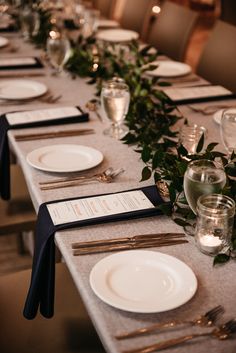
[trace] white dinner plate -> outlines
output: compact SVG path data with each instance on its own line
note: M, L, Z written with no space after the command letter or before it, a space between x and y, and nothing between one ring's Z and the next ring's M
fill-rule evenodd
M187 302L195 294L197 287L197 280L195 275L191 269L183 262L172 256L158 252L143 250L132 250L114 254L104 258L95 265L90 274L90 285L97 296L106 303L116 308L132 312L145 313L150 313L161 312L173 309Z
M0 36L0 48L6 46L9 42L9 40L7 38Z
M223 112L225 109L221 109L217 111L216 111L213 116L214 121L218 124L221 124L221 120ZM227 108L227 110L233 111L231 112L235 114L236 113L236 109L234 108L229 108L231 107Z
M128 42L132 40L138 39L139 35L137 32L129 30L119 29L112 29L108 30L103 30L98 32L97 35L97 39L103 40L104 41L117 43L124 42Z
M12 80L6 80L0 81L0 98L4 99L13 100L21 100L33 98L40 96L46 93L47 91L47 86L42 83L36 81L28 80L23 80L19 79L15 80L11 79Z
M97 22L98 29L99 28L114 28L119 27L119 23L117 21L106 19L99 19Z
M154 70L152 71L147 71L147 73L154 76L167 77L177 77L186 75L190 73L191 73L191 67L187 64L175 61L156 61L150 64L157 65L159 66Z
M29 164L37 169L50 172L73 172L86 170L96 166L102 162L103 158L103 154L99 151L93 148L85 146L80 145L68 144L60 144L56 145L45 146L37 149L30 152L27 156L27 161Z

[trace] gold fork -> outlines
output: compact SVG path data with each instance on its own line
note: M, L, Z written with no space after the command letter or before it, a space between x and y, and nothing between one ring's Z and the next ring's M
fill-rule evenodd
M41 182L40 185L40 189L43 190L49 190L58 188L76 186L84 182L93 181L98 181L104 183L110 183L115 177L124 172L123 168L113 171L113 168L108 168L108 169L101 173L96 174L91 176L81 176L73 178L66 178L49 182Z
M138 329L133 331L120 334L115 336L118 340L130 338L153 332L161 329L172 328L177 326L178 325L182 325L203 326L212 326L217 320L221 314L223 314L224 310L222 306L218 305L197 318L192 320L173 320L168 322L160 323Z
M197 334L191 334L179 337L161 342L147 346L139 348L127 350L123 351L123 353L149 353L176 346L182 343L184 343L199 337L202 337L207 336L216 338L219 340L224 340L229 338L232 334L236 332L236 319L233 319L220 326L209 332L206 332Z

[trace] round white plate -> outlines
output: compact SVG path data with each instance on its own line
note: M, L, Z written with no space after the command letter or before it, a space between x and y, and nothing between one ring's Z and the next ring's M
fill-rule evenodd
M16 80L10 79L12 80L6 80L0 81L0 98L4 99L13 100L21 100L33 98L40 96L46 93L47 91L47 87L42 83L36 81L28 80L22 80L18 79Z
M103 158L103 154L99 151L93 148L85 146L80 145L68 144L53 145L45 146L34 150L27 155L27 162L32 166L37 169L50 172L73 172L86 170L96 166L102 162Z
M174 257L158 252L142 250L132 250L114 254L102 259L93 268L90 274L90 285L97 296L106 303L116 308L132 312L145 313L150 313L161 312L173 309L185 303L195 294L197 287L197 280L195 274L186 264Z
M169 77L177 77L185 75L191 73L191 67L187 64L175 61L156 61L150 64L157 65L159 66L154 70L152 71L147 71L147 73L154 76Z
M105 41L117 43L123 42L127 42L136 39L138 39L139 35L138 33L130 30L118 29L109 29L111 30L107 30L99 31L97 34L97 39L99 39Z
M117 21L105 19L99 19L97 22L98 28L114 28L119 27L119 23Z
M0 36L0 48L6 46L9 42L9 40L7 38Z
M218 124L221 124L221 120L223 112L225 109L221 109L217 111L216 111L213 116L214 121ZM227 108L227 110L233 111L231 112L235 114L236 113L236 109L234 108L229 108L231 107Z

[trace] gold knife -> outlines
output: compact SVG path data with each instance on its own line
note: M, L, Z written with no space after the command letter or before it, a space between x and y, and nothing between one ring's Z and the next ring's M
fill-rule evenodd
M115 244L111 245L94 247L77 249L73 250L73 256L101 253L115 251L120 251L125 250L136 249L154 247L168 246L181 244L188 243L188 241L184 239L175 239L171 240L159 240L151 242L152 241L134 243L120 244Z
M72 243L72 249L85 248L89 247L104 246L108 245L125 243L129 242L131 243L139 241L150 241L163 239L164 240L168 238L174 239L175 238L185 237L185 233L159 233L157 234L147 234L137 235L130 237L115 238L111 239L99 240L92 241L80 242Z
M92 134L96 132L92 129L81 129L79 130L71 130L63 131L51 132L47 132L32 134L16 135L14 136L16 141L27 141L41 139L47 139L51 138L60 137L74 136Z

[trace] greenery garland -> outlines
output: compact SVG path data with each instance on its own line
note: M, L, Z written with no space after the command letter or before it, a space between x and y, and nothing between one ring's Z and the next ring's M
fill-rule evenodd
M145 73L156 68L152 63L159 54L149 46L140 49L138 41L133 41L125 46L98 44L93 36L84 39L81 34L76 41L71 40L72 51L71 56L66 65L66 70L71 73L72 77L80 76L89 78L88 84L96 84L98 97L100 93L102 82L115 76L123 78L130 88L131 98L129 109L126 120L129 130L128 134L123 138L124 143L135 146L135 150L139 153L141 158L145 165L142 171L141 181L147 180L153 175L155 182L165 181L167 185L170 202L164 204L160 206L164 214L171 216L176 223L182 226L187 226L195 216L187 204L183 191L183 177L190 160L207 159L211 160L220 159L224 167L227 178L227 184L221 192L236 200L236 182L232 177L236 177L236 156L233 152L229 158L224 153L215 150L217 143L211 143L204 149L204 136L200 139L195 155L189 155L184 146L178 144L178 132L175 128L177 122L183 118L177 107L173 104L161 90L162 86L169 85L160 78L149 76ZM214 264L226 262L233 257L236 250L236 221L235 224L232 239L231 249L225 254L219 254L214 259ZM48 30L46 25L38 38L46 38L42 33ZM46 15L41 12L41 17Z

